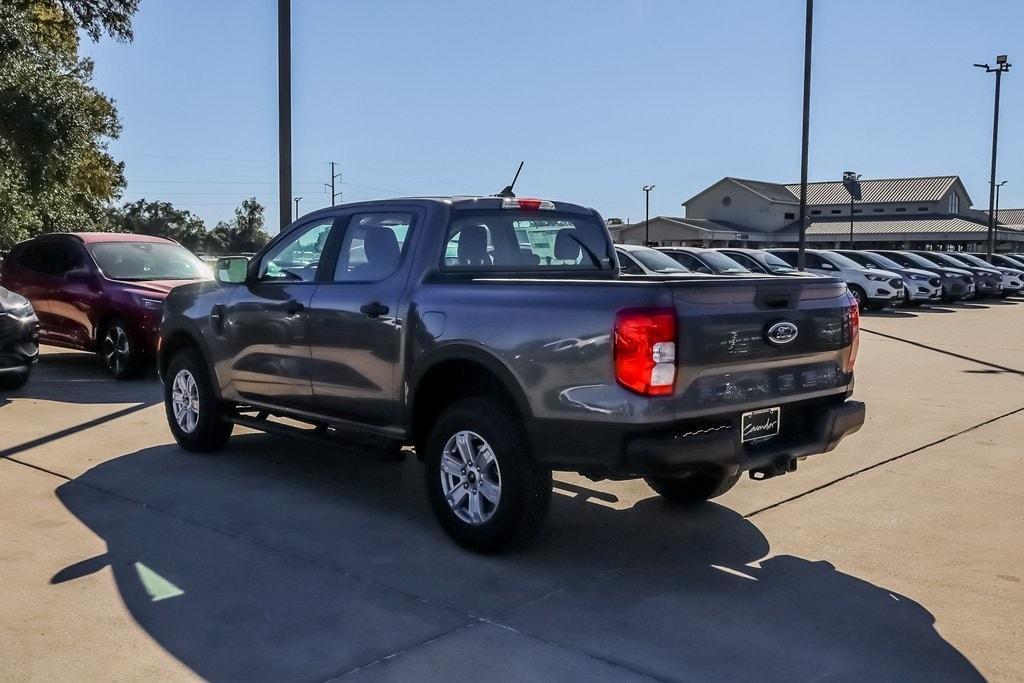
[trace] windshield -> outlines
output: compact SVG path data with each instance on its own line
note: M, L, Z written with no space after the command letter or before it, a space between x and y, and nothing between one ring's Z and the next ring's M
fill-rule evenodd
M899 255L914 266L920 267L926 269L934 269L938 264L916 254L907 252L903 252Z
M446 236L442 269L464 271L586 271L611 270L615 263L605 227L591 215L548 211L501 210L466 210L453 212Z
M897 270L903 268L900 264L882 255L874 253L872 253L866 257L876 264L881 268L886 269Z
M717 251L704 251L698 253L697 257L711 267L714 272L721 274L750 272L750 270L730 257Z
M952 255L957 259L982 268L992 268L995 267L982 259L969 254L959 253Z
M929 253L926 258L934 259L938 263L946 265L946 266L963 268L968 266L967 264L951 256L944 253L935 252L933 253Z
M87 247L103 274L110 279L134 281L157 280L185 280L212 279L212 273L208 266L188 250L178 244L146 242L124 242L89 243Z
M648 248L644 247L626 252L637 260L648 269L658 273L686 273L690 271L669 256L652 248Z
M777 256L766 252L762 257L765 265L772 273L795 272L798 270Z
M861 269L865 267L857 263L851 259L835 252L824 252L829 261L838 266L844 268L850 268Z

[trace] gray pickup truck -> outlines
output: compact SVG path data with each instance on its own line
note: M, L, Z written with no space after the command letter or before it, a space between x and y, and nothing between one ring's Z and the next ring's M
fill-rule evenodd
M191 451L211 451L225 446L235 424L316 439L352 439L397 449L412 445L426 467L426 492L440 524L459 544L484 552L529 540L544 523L552 492L551 470L575 471L597 480L643 478L663 497L686 504L704 501L728 491L745 471L758 480L793 471L804 457L829 451L864 423L865 405L850 400L859 329L858 310L844 283L830 278L689 276L620 278L615 252L601 217L591 209L567 203L508 197L452 197L376 201L321 209L294 222L253 258L220 259L215 280L177 287L163 305L159 360L169 426L178 444Z

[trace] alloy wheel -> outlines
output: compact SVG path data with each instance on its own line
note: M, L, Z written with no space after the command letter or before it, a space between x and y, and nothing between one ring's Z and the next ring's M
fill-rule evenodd
M128 367L130 359L130 344L128 336L124 329L119 325L114 325L108 331L104 340L104 356L108 369L115 375L121 375Z
M199 398L199 391L194 377L188 369L182 369L175 375L172 385L172 405L174 417L178 426L184 433L189 434L193 433L198 425L200 411Z
M478 434L471 431L459 431L450 438L442 451L440 472L442 488L445 499L452 510L459 519L471 525L482 525L492 518L499 505L502 485L500 469L492 447Z

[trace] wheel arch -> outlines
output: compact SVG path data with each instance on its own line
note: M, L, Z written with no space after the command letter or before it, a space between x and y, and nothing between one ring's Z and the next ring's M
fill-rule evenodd
M533 416L526 395L511 370L499 359L489 352L467 345L453 345L437 350L422 360L409 385L407 409L407 422L412 440L418 444L425 438L434 419L440 414L444 407L459 399L471 396L490 396L508 405L524 423Z
M202 357L208 378L216 394L220 397L220 387L213 367L209 360L210 356L201 339L201 335L194 331L183 327L179 327L160 334L158 345L157 364L158 373L162 381L166 382L168 366L175 354L186 348L194 348Z

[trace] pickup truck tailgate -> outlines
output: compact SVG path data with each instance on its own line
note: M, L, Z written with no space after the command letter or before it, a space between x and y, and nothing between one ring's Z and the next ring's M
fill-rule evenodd
M851 381L845 369L852 341L851 299L844 284L834 279L768 278L761 280L711 280L699 286L671 284L678 320L676 396L683 399L683 410L703 410L775 404L836 392Z

